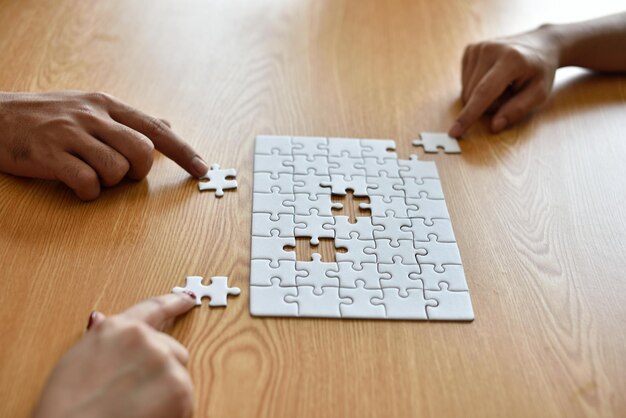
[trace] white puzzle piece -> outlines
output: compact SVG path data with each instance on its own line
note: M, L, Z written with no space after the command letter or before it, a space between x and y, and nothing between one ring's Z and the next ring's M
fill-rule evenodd
M449 291L447 282L440 282L440 290L436 291L430 290L424 290L425 299L434 300L437 302L437 306L428 306L427 311L428 319L433 320L468 321L474 320L474 315L469 292L465 291Z
M205 175L199 178L201 180L208 180L207 182L201 181L198 185L200 191L211 190L215 190L215 196L220 197L224 196L224 190L237 188L238 184L234 177L236 177L236 169L220 169L219 164L213 164Z
M443 149L447 153L462 153L457 140L448 136L446 133L427 133L425 132L420 134L420 139L412 142L414 146L422 146L425 152L430 153L437 153L439 148Z
M199 276L187 276L185 287L174 287L172 290L173 293L181 293L187 291L193 292L196 296L196 306L201 305L201 299L205 297L210 297L209 306L213 307L218 306L227 306L227 299L228 295L236 296L240 294L240 289L236 287L228 287L227 282L228 278L223 276L215 276L211 278L211 283L209 286L202 284L203 277Z
M394 141L319 137L260 136L255 147L250 292L251 313L256 316L266 316L438 320L472 320L473 311L461 260L436 166L433 161L419 161L415 155L406 161L397 159ZM295 237L306 237L314 245L322 238L333 239L336 248L335 261L323 262L315 251L311 261L296 261ZM357 218L353 225L346 216L334 216L333 210L344 207L333 201L332 195L346 195L349 188L358 196L369 197L369 203L361 203L360 208L371 210L371 216ZM434 146L429 142L425 148Z

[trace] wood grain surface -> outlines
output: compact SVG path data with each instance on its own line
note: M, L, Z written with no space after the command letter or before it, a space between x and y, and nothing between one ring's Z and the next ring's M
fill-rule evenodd
M396 139L402 159L417 151L409 142L421 131L446 131L459 109L460 59L466 43L532 28L543 22L565 22L619 11L624 2L519 0L435 1L421 0L220 0L213 1L119 0L0 0L0 90L41 91L72 89L105 91L151 114L164 118L211 162L238 169L239 190L220 199L197 191L195 181L173 163L159 156L148 179L107 190L95 203L81 203L61 184L0 176L0 416L28 417L56 360L80 337L92 309L112 314L146 297L167 292L187 275L227 275L243 292L227 309L195 309L178 323L173 334L191 349L190 371L195 385L196 417L285 417L408 416L523 417L626 416L626 388L626 76L596 76L577 70L562 71L549 104L518 127L491 136L483 123L462 141L463 154L425 157L437 161L464 264L476 315L474 323L251 318L248 306L253 138L260 133Z

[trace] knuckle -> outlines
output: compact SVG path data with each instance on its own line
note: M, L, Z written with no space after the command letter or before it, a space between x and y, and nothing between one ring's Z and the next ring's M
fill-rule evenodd
M102 104L106 104L110 103L113 99L113 97L107 93L100 91L95 91L97 92L92 92L87 94L87 96L88 100L97 103Z
M118 327L118 333L122 342L126 347L133 348L138 348L146 346L148 341L148 331L145 326L141 323L137 321L125 321Z
M166 374L164 378L167 385L171 390L170 394L174 402L180 406L178 407L187 408L191 401L193 392L193 385L189 376L187 373L175 373L171 367L172 370Z
M97 175L91 170L86 169L82 168L78 168L71 174L74 178L77 189L85 192L89 191L93 191L99 187L99 183Z
M165 123L161 120L157 118L151 117L146 117L144 122L148 131L153 133L157 135L162 135L166 133L169 129Z

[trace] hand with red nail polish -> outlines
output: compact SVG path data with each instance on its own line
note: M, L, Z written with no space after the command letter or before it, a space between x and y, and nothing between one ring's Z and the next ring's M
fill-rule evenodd
M62 357L49 379L34 413L33 418L51 418L72 417L93 418L97 417L136 418L179 418L192 416L193 386L186 365L189 355L187 349L176 340L161 331L169 322L195 307L195 294L169 294L144 301L115 316L105 317L102 313L94 312L89 317L88 330L78 343Z
M98 197L102 188L116 185L124 178L139 180L145 177L152 167L154 150L158 150L178 164L192 175L198 177L207 173L208 166L194 150L172 131L169 122L149 116L107 94L65 91L48 93L30 93L0 92L0 172L25 177L58 180L70 187L80 199L91 200Z
M626 72L626 12L587 21L561 25L544 25L535 30L517 35L469 45L465 50L462 60L462 99L464 106L449 131L451 137L460 137L484 114L492 114L490 128L495 133L517 122L546 101L551 91L557 69L566 66L578 66L605 72Z

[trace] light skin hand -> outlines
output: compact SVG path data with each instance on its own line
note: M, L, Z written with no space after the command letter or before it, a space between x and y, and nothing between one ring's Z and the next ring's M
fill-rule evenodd
M141 302L122 313L107 318L101 313L92 314L89 329L77 344L64 355L55 368L43 392L32 418L82 417L87 418L111 417L124 418L182 418L192 416L193 386L185 365L189 356L187 349L176 340L159 330L195 306L195 296L188 294L168 294Z
M158 150L178 164L193 176L199 177L207 172L208 166L194 150L172 131L167 122L147 115L104 93L90 93L65 91L50 93L0 93L0 171L18 176L62 181L71 188L80 199L91 200L99 197L101 186L108 187L116 185L124 178L139 180L147 175L152 166L154 149Z
M558 50L551 41L551 37L539 30L512 37L470 45L466 48L462 62L462 99L464 106L450 130L449 135L453 137L460 137L485 113L494 113L490 123L491 131L498 132L512 124L516 123L532 110L546 101L552 88L555 74L558 67Z

